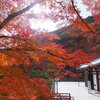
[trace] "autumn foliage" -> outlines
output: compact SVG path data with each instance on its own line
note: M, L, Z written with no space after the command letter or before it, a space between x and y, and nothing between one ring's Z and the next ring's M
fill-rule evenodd
M50 91L50 89L47 84L45 80L41 78L36 78L30 79L28 75L26 73L30 71L33 67L34 71L36 69L45 69L52 77L56 77L61 78L66 75L70 75L72 77L76 77L81 76L67 70L65 70L67 66L73 67L74 69L78 68L80 64L89 62L95 58L99 56L100 50L99 52L100 46L99 47L100 39L100 4L99 6L100 2L99 0L82 0L83 4L87 6L87 8L91 13L94 20L93 22L89 21L85 19L80 16L80 11L77 6L77 0L27 0L0 0L0 99L7 100L53 100L53 96L54 96ZM31 27L31 23L35 23L34 22L35 19L37 21L41 19L44 21L49 20L57 24L57 33L53 32L51 32L51 33L44 29L41 31L39 27L36 31L36 29ZM41 10L35 12L35 6L38 5L45 8L47 10L40 13L37 13ZM32 66L32 68L30 68L30 64L31 65L33 61L35 61L37 65L37 67ZM47 68L47 65L52 65L56 67ZM21 68L17 67L15 68L11 66L14 65L21 66Z
M45 80L41 78L37 78L31 79L19 68L9 67L7 66L3 67L5 66L1 66L0 69L0 74L1 72L0 77L2 74L2 79L0 81L0 98L4 99L5 100L52 100L53 96L50 92L50 90Z

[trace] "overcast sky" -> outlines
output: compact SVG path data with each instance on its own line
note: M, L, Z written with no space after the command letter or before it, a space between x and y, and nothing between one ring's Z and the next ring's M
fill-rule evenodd
M58 23L55 23L51 20L46 20L44 21L43 19L39 20L33 19L35 20L30 20L30 22L31 28L42 31L43 32L45 30L52 31L58 29L56 28L57 24ZM87 16L91 16L91 13L86 10L87 7L82 3L82 0L76 0L77 2L77 6L80 10L81 11L80 15L84 18L89 17ZM37 5L33 8L34 12L34 13L39 14L37 13L41 13L48 10L44 8L42 7L44 6L38 5ZM51 9L47 9L49 10ZM42 24L42 25L41 26L41 24Z
M87 16L91 16L91 13L85 9L87 8L83 3L82 5L82 0L76 0L78 4L79 5L77 5L81 12L80 15L84 18L89 17Z

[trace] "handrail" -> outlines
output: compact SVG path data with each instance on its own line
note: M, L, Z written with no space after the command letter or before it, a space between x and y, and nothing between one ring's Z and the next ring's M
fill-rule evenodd
M74 100L74 99L71 95L70 93L56 93L56 96L55 94L54 100Z

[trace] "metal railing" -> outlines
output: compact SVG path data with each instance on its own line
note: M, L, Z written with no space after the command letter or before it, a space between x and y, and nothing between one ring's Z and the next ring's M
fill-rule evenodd
M70 93L56 93L55 98L54 96L54 100L74 100L74 96L73 98Z
M70 93L58 93L58 86L59 88L58 84L59 80L55 79L54 80L52 83L52 85L51 92L55 94L54 99L55 100L74 100L74 96L73 98Z

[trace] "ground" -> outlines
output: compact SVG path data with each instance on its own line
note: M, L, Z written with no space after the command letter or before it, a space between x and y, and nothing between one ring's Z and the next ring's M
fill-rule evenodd
M58 92L61 93L71 93L71 94L74 98L74 100L100 100L100 94L95 91L90 91L91 93L92 94L88 93L88 88L85 87L84 82L58 82Z

